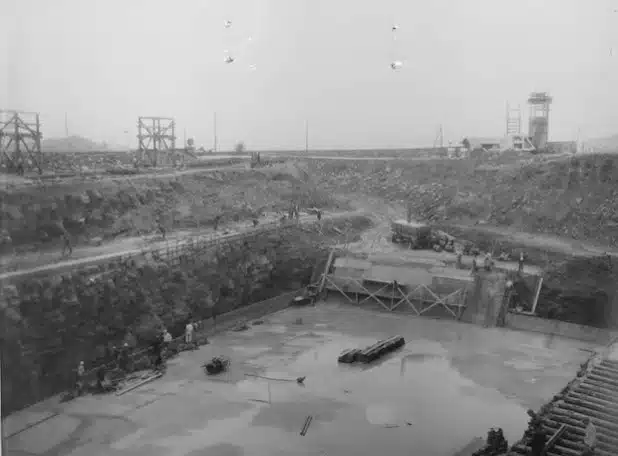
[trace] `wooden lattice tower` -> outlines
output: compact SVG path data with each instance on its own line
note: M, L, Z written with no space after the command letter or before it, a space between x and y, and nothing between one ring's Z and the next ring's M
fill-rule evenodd
M42 136L40 128L40 119L38 113L3 110L0 113L0 164L4 168L10 171L18 171L22 166L24 170L37 170L41 175L42 171L42 161L41 142Z
M140 162L154 167L171 163L175 161L176 145L175 126L175 122L173 118L158 117L138 117L138 159Z
M517 135L521 134L521 124L522 118L521 113L521 109L520 105L515 108L511 107L507 102L506 115L506 135Z

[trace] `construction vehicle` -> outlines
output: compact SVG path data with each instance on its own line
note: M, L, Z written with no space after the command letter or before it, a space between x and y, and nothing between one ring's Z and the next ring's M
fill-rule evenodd
M408 244L411 249L420 249L431 248L431 227L421 223L413 222L409 222L405 220L396 220L391 223L391 241L394 243Z

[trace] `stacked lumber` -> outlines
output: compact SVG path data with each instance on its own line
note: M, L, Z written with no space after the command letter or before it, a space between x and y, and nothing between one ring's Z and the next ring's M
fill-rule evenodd
M361 352L361 349L349 349L342 352L338 359L339 364L340 363L353 363L357 361L358 354Z
M342 352L338 359L339 362L344 363L350 363L359 362L367 364L372 362L382 357L387 354L392 352L405 345L405 339L401 336L394 336L388 339L381 340L370 346L363 349L352 349Z
M547 450L546 456L580 456L584 450L583 438L585 431L584 418L588 417L597 430L597 444L594 455L603 456L613 456L618 455L618 423L616 419L618 412L618 362L602 359L582 371L581 376L570 384L559 398L547 407L545 412L540 415L542 425L548 436L556 435L555 440ZM530 448L524 439L516 444L511 450L519 454L529 454Z

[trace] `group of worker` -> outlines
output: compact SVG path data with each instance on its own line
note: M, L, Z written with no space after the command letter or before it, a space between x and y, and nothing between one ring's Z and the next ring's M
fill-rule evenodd
M491 253L486 253L484 257L483 264L483 269L488 272L492 270L494 263ZM475 253L473 257L471 271L473 273L479 272L479 266L478 253ZM524 265L525 259L524 254L525 253L521 252L518 262L518 274L522 275L524 270ZM457 259L457 269L463 269L464 267L462 257L463 259L463 251L458 251L456 255Z
M164 327L155 338L150 347L151 363L156 371L165 371L165 355L173 338L169 331ZM117 368L126 373L131 370L131 357L129 344L125 341L120 348L112 347L114 361ZM197 348L194 337L194 333L200 323L190 321L185 325L184 342L191 350ZM85 383L85 374L86 374L84 361L80 361L77 368L76 373L75 393L79 396L84 393ZM106 391L105 381L107 369L110 367L104 363L96 369L96 389L101 392Z
M152 344L152 357L153 355L152 363L156 371L160 371L165 370L165 365L164 363L165 355L173 339L170 332L165 327L163 329ZM200 323L190 321L185 325L184 340L185 345L192 349L197 348L194 338L194 333Z
M488 272L491 271L494 264L494 262L490 253L486 253L484 257L483 266L484 270ZM476 252L473 257L472 264L472 273L476 273L479 269L478 260L478 255Z

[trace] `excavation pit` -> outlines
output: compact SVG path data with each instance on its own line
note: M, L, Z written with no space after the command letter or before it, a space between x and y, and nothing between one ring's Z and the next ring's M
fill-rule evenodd
M387 453L394 456L414 454L450 456L477 436L483 437L491 426L501 426L511 444L521 436L527 424L526 408L537 409L566 385L589 354L581 349L595 348L585 342L556 338L548 349L544 335L494 328L484 328L461 322L373 311L341 303L335 298L314 308L290 308L270 316L265 324L251 328L251 340L247 340L247 333L226 332L212 337L210 344L169 361L167 375L120 397L114 395L78 398L71 403L33 406L39 412L57 412L53 420L42 422L7 440L9 454L88 455L207 455L212 456L245 455L350 455ZM343 349L369 345L394 334L405 336L405 347L364 368L337 364L337 358ZM232 363L229 370L213 380L205 375L200 365L214 356L230 356ZM313 417L305 436L299 435L308 415ZM9 417L15 427L23 411ZM124 420L124 426L110 426L110 420ZM246 343L256 349L238 349ZM292 323L302 317L303 326ZM295 381L305 375L304 385ZM48 439L51 431L57 438Z

